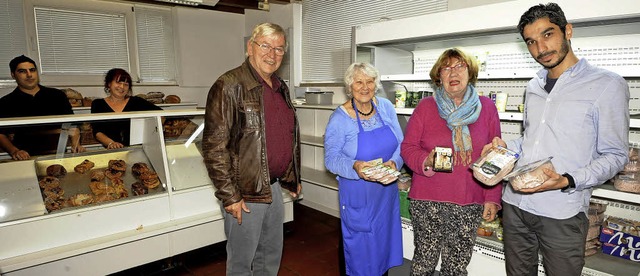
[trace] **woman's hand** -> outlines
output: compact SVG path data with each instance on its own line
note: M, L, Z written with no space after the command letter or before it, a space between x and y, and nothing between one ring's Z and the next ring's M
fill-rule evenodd
M432 149L432 150L428 156L423 162L423 170L426 171L433 168L435 156L435 149Z
M482 218L487 221L492 221L496 218L497 212L499 209L498 205L497 205L494 203L490 202L486 202L485 204L484 202Z
M124 146L123 144L118 142L113 141L109 143L106 147L108 149L114 149L123 148Z
M357 173L360 178L369 181L371 181L371 179L366 175L362 172L367 168L372 166L367 162L358 160L354 163L353 168Z
M384 176L376 180L376 181L381 183L382 184L387 185L394 182L398 179L398 176L395 176L391 174L388 174ZM394 161L390 160L388 161L383 163L383 165L391 168L395 171L397 171L396 163Z

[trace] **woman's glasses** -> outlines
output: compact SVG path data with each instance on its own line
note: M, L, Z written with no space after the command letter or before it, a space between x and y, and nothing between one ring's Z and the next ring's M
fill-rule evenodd
M443 75L449 75L453 72L461 72L468 67L467 66L465 63L457 63L456 65L452 66L446 66L441 68L440 70L440 74Z

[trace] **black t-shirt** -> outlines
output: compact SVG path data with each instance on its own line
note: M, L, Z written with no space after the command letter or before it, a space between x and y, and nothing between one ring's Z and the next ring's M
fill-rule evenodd
M122 143L122 144L129 147L130 137L130 119L126 119L124 120L111 120L103 122L97 122L92 124L92 127L94 136L99 132L101 132L116 142ZM134 96L129 98L129 99L122 112L157 110L162 110L161 108L139 97ZM106 102L104 99L97 99L93 101L92 100L91 113L110 113L115 112Z
M58 89L40 86L40 90L33 96L27 93L23 92L18 88L0 99L0 118L39 116L56 115L66 115L73 114L73 110L67 98L65 93ZM54 153L58 144L60 124L47 124L43 125L34 125L11 127L0 129L0 133L7 135L13 134L13 144L18 148L26 151L31 155L37 155L49 153Z

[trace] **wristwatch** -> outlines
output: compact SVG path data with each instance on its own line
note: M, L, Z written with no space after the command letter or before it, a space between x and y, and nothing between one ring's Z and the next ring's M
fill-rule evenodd
M573 178L570 174L566 173L562 175L562 176L567 178L568 182L568 185L560 190L563 192L567 192L576 188L575 182Z

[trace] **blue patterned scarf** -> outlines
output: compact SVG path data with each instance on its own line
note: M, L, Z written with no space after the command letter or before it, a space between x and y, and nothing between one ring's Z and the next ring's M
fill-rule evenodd
M472 142L469 130L468 125L476 122L480 114L482 107L480 100L475 88L471 85L468 86L462 102L459 106L455 106L455 104L449 96L445 94L443 87L436 88L435 99L437 104L440 117L447 121L447 125L452 132L452 140L456 157L454 162L458 165L460 161L464 165L469 165L472 161L471 157L472 151Z

